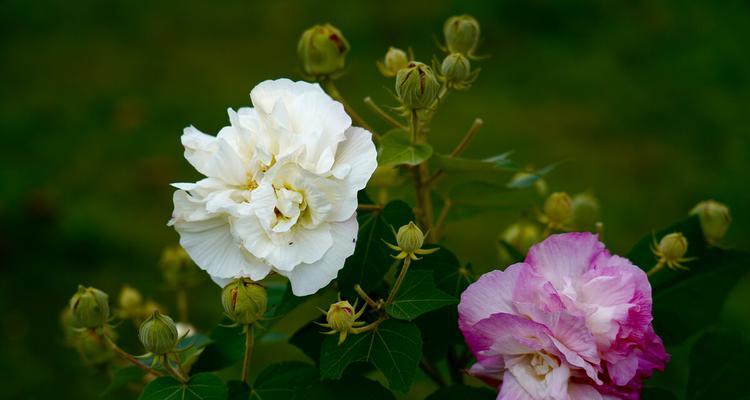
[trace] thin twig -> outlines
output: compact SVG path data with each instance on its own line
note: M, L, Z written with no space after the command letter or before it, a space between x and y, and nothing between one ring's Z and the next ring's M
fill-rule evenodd
M381 211L383 208L383 206L378 204L359 204L357 208L358 211Z
M469 129L465 134L462 139L459 143L450 154L451 157L457 157L467 148L471 141L474 137L479 129L483 126L483 120L479 118L476 118ZM430 186L445 173L442 169L438 169L426 180L425 185Z
M107 334L102 335L107 343L117 355L141 369L153 375L158 377L163 375L162 373L151 368L145 365L139 361L133 356L128 353L115 344L115 343Z
M433 242L438 240L439 238L448 215L453 206L453 201L447 198L444 201L444 205L432 231L430 233L431 239L429 240Z
M368 96L363 99L364 103L370 107L373 112L374 112L384 120L396 128L405 129L407 128L395 119L381 108Z

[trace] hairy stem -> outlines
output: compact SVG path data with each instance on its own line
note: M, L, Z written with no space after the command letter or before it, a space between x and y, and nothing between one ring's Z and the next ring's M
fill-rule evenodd
M402 268L395 282L393 287L390 292L386 302L386 304L391 304L395 297L408 271L411 262L411 258L407 254L407 256L404 260Z
M164 376L161 372L155 370L145 365L139 361L133 356L120 348L110 337L106 335L102 335L102 336L106 342L115 353L120 357L134 365L139 368L155 376Z
M370 109L374 112L385 121L392 125L393 127L398 128L405 129L405 126L400 123L390 115L381 108L368 96L363 100L366 105L370 107Z
M252 323L246 327L246 333L245 354L244 354L241 380L245 383L248 383L250 365L254 342L253 332L253 328Z
M333 98L341 103L344 107L347 114L351 117L354 124L362 127L371 132L374 138L377 139L380 137L366 121L355 111L343 97L331 79L326 79L321 81L326 92Z

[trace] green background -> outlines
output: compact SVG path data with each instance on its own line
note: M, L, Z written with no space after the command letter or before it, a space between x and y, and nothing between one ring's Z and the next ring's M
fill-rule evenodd
M471 92L452 94L434 124L430 139L438 151L449 152L475 117L482 117L486 124L465 155L482 158L513 149L516 162L540 166L566 159L547 179L552 189L573 192L592 190L601 201L608 247L624 254L643 234L682 218L697 201L713 197L731 206L734 222L726 241L741 249L750 249L750 191L748 184L750 130L750 7L746 1L689 2L685 1L429 1L227 2L183 1L124 2L7 0L0 2L0 203L0 322L5 342L0 348L2 398L95 398L105 385L103 376L85 368L72 350L64 348L57 316L78 283L97 286L114 296L124 282L171 308L173 295L163 287L156 265L162 247L176 242L177 236L166 224L172 209L170 182L195 180L198 176L183 159L179 136L189 123L211 134L227 123L226 109L250 105L248 91L261 80L283 77L300 78L295 49L299 33L314 23L329 22L341 28L351 44L348 72L337 85L354 106L382 132L386 128L359 101L368 94L381 104L396 105L388 92L394 82L379 75L374 63L390 45L413 48L419 60L428 61L438 52L433 36L439 38L443 20L452 14L471 13L480 20L484 34L479 52L491 57L475 63L483 69ZM517 215L500 211L448 225L445 242L480 271L497 266L494 239ZM219 289L208 281L192 293L192 322L206 330L220 317ZM724 313L727 322L749 328L750 285L746 276ZM278 344L273 353L300 358L298 351ZM137 353L128 324L122 325L127 347ZM271 359L270 351L258 354L259 365Z

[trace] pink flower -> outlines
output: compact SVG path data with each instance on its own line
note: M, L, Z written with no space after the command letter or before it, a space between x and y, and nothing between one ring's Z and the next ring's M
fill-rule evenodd
M459 326L477 362L468 372L494 385L501 383L498 399L639 399L643 381L656 369L662 370L669 358L651 324L651 289L645 273L625 258L611 255L592 233L570 233L552 236L531 248L524 263L513 264L504 271L493 271L484 275L462 294L459 306Z

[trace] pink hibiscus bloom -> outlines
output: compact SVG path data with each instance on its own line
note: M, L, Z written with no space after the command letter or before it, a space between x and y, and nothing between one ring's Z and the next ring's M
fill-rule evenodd
M459 326L477 362L468 372L496 385L501 384L498 399L638 399L643 380L651 376L654 369L663 369L669 358L651 324L651 289L645 273L625 258L611 255L592 233L570 233L552 236L531 248L524 263L515 264L502 271L493 271L484 275L462 294L459 306Z

